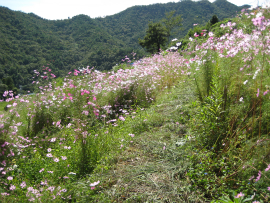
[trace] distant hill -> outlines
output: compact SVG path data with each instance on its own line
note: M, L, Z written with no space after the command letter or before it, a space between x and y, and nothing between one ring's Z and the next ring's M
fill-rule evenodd
M189 0L183 0L177 3L157 4L146 6L135 6L127 9L117 14L104 18L100 18L94 19L100 22L107 31L113 36L117 36L117 38L122 40L128 44L132 46L139 47L138 38L142 38L145 34L145 31L150 20L151 21L156 22L160 20L165 17L165 13L175 10L177 15L181 14L183 19L183 30L179 32L177 37L184 37L189 29L192 28L194 23L199 24L204 24L208 22L215 13L221 21L223 18L229 18L235 16L238 11L242 10L243 7L239 7L225 0L218 0L212 3L206 0L203 0L196 2ZM244 6L245 9L249 6Z
M60 20L46 20L32 13L27 14L19 11L13 11L5 7L0 7L0 79L6 78L11 75L16 87L21 86L25 90L31 89L30 84L32 80L33 70L40 70L43 66L49 64L55 75L60 76L64 75L70 70L76 69L79 67L93 66L99 70L110 70L116 63L120 63L122 58L134 51L140 58L147 53L138 45L138 38L143 38L149 22L151 21L156 22L165 17L165 13L175 10L177 14L181 14L183 18L183 30L173 37L182 38L195 23L204 24L209 21L215 13L219 19L232 17L243 8L234 5L224 0L218 0L212 3L206 0L195 2L188 0L184 0L178 3L156 4L145 6L134 6L114 15L103 18L97 18L93 19L85 15L79 15L70 19Z

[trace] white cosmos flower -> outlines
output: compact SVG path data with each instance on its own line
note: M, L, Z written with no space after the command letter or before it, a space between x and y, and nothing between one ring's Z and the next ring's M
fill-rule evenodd
M171 49L169 50L177 50L178 48L174 46L169 48Z
M260 13L257 13L256 18L261 17L262 16L262 12L258 12Z
M92 183L91 182L90 186L93 187L99 184L101 182L99 181L96 182Z

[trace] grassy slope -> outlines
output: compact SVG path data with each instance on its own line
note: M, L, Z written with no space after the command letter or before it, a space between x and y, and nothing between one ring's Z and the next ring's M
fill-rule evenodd
M126 127L143 125L148 126L146 131L136 134L134 141L122 154L113 154L114 161L109 170L98 170L93 176L102 182L100 191L94 196L82 196L80 202L84 202L88 201L95 202L187 202L192 201L199 202L203 202L199 194L188 189L188 180L185 176L186 171L190 167L190 163L187 157L189 150L188 144L181 145L187 141L186 136L187 133L185 124L188 119L189 107L195 99L191 81L187 81L178 84L175 88L160 95L155 104L141 113L140 119L128 123Z
M187 140L191 134L200 138L200 130L190 133L187 125L200 119L199 114L192 117L192 111L200 110L199 106L194 105L194 101L198 100L195 90L196 88L191 76L184 76L176 82L167 84L175 85L169 90L163 92L161 87L155 101L148 109L138 111L136 118L127 117L125 122L118 121L119 127L111 130L107 143L100 144L98 148L108 145L106 153L98 162L94 171L83 175L68 186L73 196L72 202L204 202L202 195L195 190L190 191L191 185L198 180L202 182L203 172L198 166L201 160L205 161L202 168L212 173L207 180L215 196L220 195L221 181L228 179L233 176L232 185L228 180L228 188L239 192L243 190L236 185L239 184L244 185L246 180L239 178L245 166L261 167L252 171L248 171L243 177L247 179L253 174L257 176L259 170L265 169L265 165L269 162L269 140L266 139L270 132L263 128L265 135L247 139L240 134L236 137L236 141L229 144L231 152L222 153L215 160L210 148L197 154L198 159L189 159L191 154L195 154L193 148L193 139ZM101 128L97 139L93 136L89 138L88 146L90 152L94 147L95 143L101 142L103 138L107 137L106 128ZM227 112L239 110L234 114L240 117L241 104L238 98L234 99L236 94L231 94L232 103L239 103L240 107L235 110L232 106ZM242 91L247 104L249 90L255 101L250 103L255 105L256 100L259 96L255 96L253 89ZM219 58L216 66L225 70L228 62ZM97 180L101 181L96 190L91 190L88 184ZM194 171L195 179L190 179L188 174L194 166L200 172ZM56 154L61 148L48 143L48 147L52 147L55 153L59 158L61 154ZM54 136L64 136L65 133L76 134L70 130L64 130ZM260 113L258 119L254 116L250 118L267 122L269 117L262 117ZM239 60L233 58L231 63L238 69L239 65ZM219 171L215 171L214 161L220 161L217 165ZM127 133L134 133L135 137L130 140ZM266 96L263 104L268 105L268 96L265 92ZM123 137L127 146L120 147ZM74 90L73 94L81 95L80 90ZM198 143L202 140L198 140L196 148L203 151ZM78 100L73 109L74 111L80 104ZM249 153L248 149L251 145L254 152ZM99 94L97 101L106 96ZM96 149L97 153L105 151L104 147L102 150ZM227 166L231 170L229 175L226 171ZM212 186L219 183L217 190ZM242 132L245 127L241 128L238 132ZM77 112L81 116L81 108ZM266 189L267 184L260 187ZM211 67L208 63L204 67ZM92 135L98 131L91 131ZM257 58L254 63L261 60ZM210 62L215 65L215 60ZM85 101L83 96L80 101ZM269 77L265 77L267 81L269 81ZM245 78L240 82L241 86ZM196 129L201 128L197 124ZM5 202L11 202L10 198ZM260 164L261 160L266 162ZM205 122L210 121L205 118ZM248 161L242 157L247 157ZM58 179L57 175L54 180ZM267 109L263 106L263 110Z

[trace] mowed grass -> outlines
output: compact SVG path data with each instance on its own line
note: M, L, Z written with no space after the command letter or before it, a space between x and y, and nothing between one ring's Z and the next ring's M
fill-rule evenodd
M111 156L112 162L108 169L104 171L105 166L95 171L91 176L101 181L101 186L98 190L95 195L84 196L85 192L78 195L82 198L79 202L204 202L203 194L190 190L189 181L185 175L189 168L191 163L187 157L191 150L189 146L191 141L186 137L187 131L186 122L188 122L190 105L195 98L194 93L191 88L192 83L189 81L179 84L158 98L155 104L140 113L139 119L129 123L127 129L131 126L138 129L142 126L148 126L139 133L135 134L133 141L121 154L114 154ZM80 191L87 185L82 182L76 185Z

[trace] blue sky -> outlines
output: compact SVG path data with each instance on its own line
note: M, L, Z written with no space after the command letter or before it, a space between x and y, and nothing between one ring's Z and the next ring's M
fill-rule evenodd
M4 6L9 8L12 10L21 11L27 13L34 13L39 16L43 18L52 20L61 19L66 19L80 14L84 14L89 16L92 18L98 17L102 17L115 14L135 5L146 5L158 3L179 2L172 0L114 0L0 0L0 6ZM245 4L257 4L257 0L227 0L234 4L239 6ZM269 0L259 0L260 3ZM210 0L211 3L215 0Z

